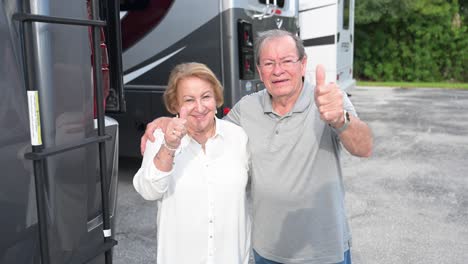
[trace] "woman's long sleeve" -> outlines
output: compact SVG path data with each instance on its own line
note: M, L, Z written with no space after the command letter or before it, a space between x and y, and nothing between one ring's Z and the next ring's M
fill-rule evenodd
M166 191L167 191L170 179L170 176L173 171L165 172L158 170L154 164L153 160L155 156L158 152L161 146L161 144L164 138L162 131L158 129L154 134L156 139L155 142L147 141L146 150L144 154L143 159L142 166L135 175L133 179L133 185L136 190L144 199L149 200L156 200L161 199Z

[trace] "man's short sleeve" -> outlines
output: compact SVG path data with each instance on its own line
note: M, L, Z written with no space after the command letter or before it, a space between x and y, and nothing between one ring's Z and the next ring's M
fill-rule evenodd
M227 121L231 122L239 126L241 126L240 122L241 118L240 106L241 102L241 101L237 103L236 103L230 111L223 119Z
M357 117L358 116L354 106L347 95L347 93L343 91L343 108L351 114Z

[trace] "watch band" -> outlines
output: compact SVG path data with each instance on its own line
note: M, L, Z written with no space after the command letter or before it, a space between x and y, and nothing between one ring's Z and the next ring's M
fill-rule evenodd
M343 126L339 128L334 128L334 130L338 133L336 134L340 134L347 129L348 125L349 127L350 119L349 112L348 112L345 110L343 110L344 122Z

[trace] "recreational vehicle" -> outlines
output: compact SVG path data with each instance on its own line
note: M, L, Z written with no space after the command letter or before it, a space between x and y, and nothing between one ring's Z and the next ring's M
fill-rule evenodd
M353 77L353 44L354 22L354 0L301 0L299 3L299 15L300 35L306 49L308 60L306 78L315 83L315 69L318 64L324 64L326 71L327 82L334 82L338 84L343 91L348 92L354 88L355 84Z
M111 115L120 123L120 155L126 156L140 157L139 141L147 123L156 117L169 114L165 109L162 100L162 95L165 89L171 69L179 63L194 61L204 63L210 67L224 86L224 105L219 114L225 113L243 96L264 88L256 71L253 44L258 32L278 28L297 33L298 23L298 0L147 0L143 1L123 1L121 7L121 19L124 81L126 105L126 112Z
M10 0L0 2L0 148L0 264L112 263L111 248L115 245L112 230L116 199L118 150L118 125L116 121L104 116L103 104L106 91L110 89L113 108L119 107L119 91L113 83L120 77L118 45L111 48L105 42L120 43L117 36L107 34L110 29L102 30L105 25L118 31L119 24L112 26L112 20L118 21L118 7L112 5L111 1L63 0Z

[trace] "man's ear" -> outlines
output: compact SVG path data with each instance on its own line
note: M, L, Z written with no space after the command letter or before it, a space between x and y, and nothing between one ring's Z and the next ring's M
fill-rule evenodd
M263 80L260 67L259 67L257 63L256 68L260 77L260 79L263 83Z
M307 57L306 54L302 60L301 65L302 68L301 71L303 77L304 77L306 73L307 63Z

